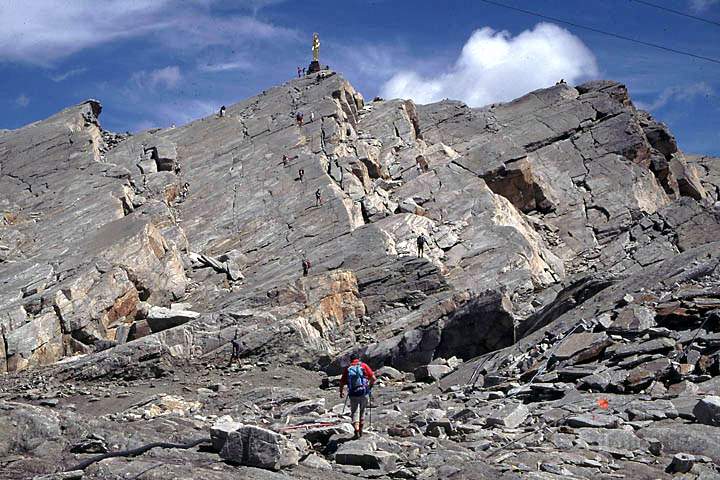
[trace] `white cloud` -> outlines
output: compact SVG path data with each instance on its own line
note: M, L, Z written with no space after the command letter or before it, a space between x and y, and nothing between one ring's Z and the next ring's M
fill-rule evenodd
M73 69L66 72L50 76L50 79L54 82L61 82L69 78L74 76L79 75L87 71L87 68L76 68L78 69Z
M0 2L0 59L35 64L48 64L53 60L67 56L85 48L120 38L131 36L150 29L153 24L147 20L168 4L168 0L141 0L130 2L119 0L106 0L99 2L88 0L65 1L60 6L55 0L35 0L31 2L9 1Z
M480 106L495 102L511 100L532 90L552 85L562 78L571 83L597 75L598 70L595 57L582 41L566 30L550 23L539 23L534 29L525 31L514 37L507 31L496 31L488 27L476 30L465 44L459 57L447 72L433 77L425 77L414 71L400 71L382 86L382 95L387 98L411 98L419 103L428 103L448 98L461 100L472 106Z
M159 87L163 87L167 89L173 89L177 87L182 78L182 75L178 66L168 66L163 68L150 71L151 72L143 71L135 72L131 77L131 81L135 83L138 87L143 88L155 89Z
M702 12L708 9L713 5L719 2L720 0L690 0L690 5L692 10L696 12Z
M710 97L716 94L711 86L704 82L699 82L690 85L670 87L663 90L657 98L652 103L636 102L638 108L650 111L654 111L662 108L672 102L687 102L701 96Z
M24 94L22 94L17 97L15 101L16 105L22 108L24 108L28 106L30 102L30 98Z
M181 50L216 45L242 44L247 39L264 39L290 36L293 32L247 16L232 16L214 17L206 5L213 1L153 0L104 0L100 2L89 0L67 0L60 4L55 0L34 0L30 2L3 0L0 4L0 60L47 66L58 60L88 48L96 47L109 42L151 34L166 47ZM246 1L247 8L256 8L256 2Z

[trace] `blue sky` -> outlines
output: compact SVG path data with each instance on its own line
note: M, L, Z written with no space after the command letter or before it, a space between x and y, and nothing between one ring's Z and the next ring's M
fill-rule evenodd
M611 38L476 1L396 0L352 1L292 0L102 0L0 0L0 128L16 128L90 97L103 102L102 126L115 132L181 124L214 111L220 104L232 104L293 77L297 66L309 63L312 31L321 36L321 62L341 72L366 97L400 95L424 102L452 96L475 106L510 99L530 90L552 84L561 77L575 84L591 78L608 78L626 83L635 102L669 125L685 152L720 155L720 65ZM583 3L560 0L497 0L502 3L720 60L720 27L669 13L629 0L589 0ZM653 0L664 6L720 23L720 0Z

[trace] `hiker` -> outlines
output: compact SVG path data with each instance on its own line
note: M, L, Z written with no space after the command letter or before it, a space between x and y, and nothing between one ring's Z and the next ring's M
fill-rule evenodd
M360 438L363 432L364 414L369 402L372 388L376 380L374 373L370 367L365 363L361 361L359 357L355 357L352 361L349 366L344 369L340 382L340 398L344 398L344 389L347 384L348 389L348 393L351 409L351 415L354 431L354 439Z
M289 157L285 154L283 154L282 159L282 163L285 168L288 164Z
M303 275L305 277L307 277L309 272L310 266L311 268L311 264L310 262L307 258L303 257L302 263Z
M299 178L299 179L302 183L304 176L304 169L300 168L298 172Z
M322 198L320 188L318 188L315 193L316 203L315 205L316 207L321 205L322 203Z
M298 78L301 78L303 71L299 65L297 68L297 74Z
M305 76L306 74L306 69L304 66L302 69L302 75Z
M424 156L419 154L416 158L416 166L418 170L424 173L428 171L428 163Z
M229 364L230 365L235 361L239 361L240 357L241 348L241 344L238 338L238 330L236 330L234 338L231 340L232 348L232 353Z
M304 116L302 112L300 111L299 110L296 114L296 122L299 127L301 127L303 124L303 118Z
M424 234L420 234L417 238L417 256L419 257L423 257L424 255L424 248L427 243L428 245L428 241Z
M221 118L225 117L226 108L224 105L220 107L219 113L219 117Z
M181 200L184 200L186 198L189 192L190 184L187 182L185 182L182 187L179 196Z
M314 122L315 116L314 112L311 112L310 117L310 121L311 123Z

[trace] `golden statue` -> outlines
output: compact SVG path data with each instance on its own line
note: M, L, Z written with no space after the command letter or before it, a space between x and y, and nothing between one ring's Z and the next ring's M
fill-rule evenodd
M313 51L313 61L318 63L319 59L319 52L320 44L319 35L316 33L314 33L313 36L312 53Z

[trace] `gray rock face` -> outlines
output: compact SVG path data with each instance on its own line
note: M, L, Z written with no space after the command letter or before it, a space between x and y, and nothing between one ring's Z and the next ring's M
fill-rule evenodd
M255 337L265 336L264 349L287 352L289 345L272 331L278 320L294 332L297 355L342 358L362 336L359 319L369 315L378 343L363 350L377 361L407 369L420 366L440 355L469 357L509 345L515 323L528 319L552 297L532 298L532 292L555 285L570 273L602 268L617 273L636 270L677 253L670 237L655 232L676 197L697 197L704 188L665 127L633 108L623 86L607 81L573 88L565 85L539 91L510 103L474 110L450 101L421 107L399 99L365 106L360 95L340 76L331 72L320 78L299 78L227 109L225 117L208 117L179 128L147 132L117 141L98 126L99 104L92 101L64 111L48 120L3 135L0 151L6 219L4 279L0 318L7 318L6 335L24 326L11 340L13 349L5 354L6 369L17 370L90 350L97 340L130 340L180 323L145 319L137 301L148 302L156 312L178 297L191 302L199 312L232 311L253 308L272 314L276 321L259 322ZM52 215L73 214L77 189L88 195L81 226L66 230L66 221L42 213L52 204ZM32 148L55 142L57 159L35 160ZM345 283L352 294L334 290L333 272L340 265L350 278ZM316 121L297 127L292 111L313 110ZM424 233L430 240L423 258L416 258L415 238ZM310 277L302 277L300 265L303 254L311 261ZM54 244L24 241L52 236ZM487 310L513 312L490 319ZM312 192L320 189L323 202L316 206ZM343 342L333 331L354 332ZM78 139L64 140L70 124ZM506 292L505 296L487 297L486 290ZM29 336L37 340L18 344L16 338ZM81 171L82 180L67 174L74 169ZM480 322L470 335L465 325ZM221 185L211 179L228 177ZM59 166L70 157L69 168Z
M7 353L7 369L12 371L52 362L66 355L85 352L99 339L114 339L118 328L133 322L139 297L155 302L163 302L182 295L187 283L178 249L168 242L153 222L131 216L133 191L128 172L117 165L104 161L105 143L97 119L101 106L93 100L66 110L46 120L6 134L0 141L0 208L4 213L0 228L0 244L6 246L0 264L3 279L0 289L0 323L8 335L22 328L20 336L34 336L36 340L12 344L20 348Z
M687 155L686 159L689 167L695 173L707 195L709 200L716 202L720 199L720 163L717 158Z
M134 458L110 458L85 468L82 478L181 478L191 469L197 478L348 478L352 476L426 479L548 477L597 478L620 471L629 478L661 478L677 452L718 460L714 397L720 372L720 211L718 159L683 154L667 128L633 106L624 86L608 80L540 89L512 102L473 109L452 100L421 106L405 100L365 101L341 75L325 70L287 82L189 125L126 136L104 131L99 124L100 103L89 101L22 128L0 133L0 373L8 372L1 383L0 455L7 478L25 478L75 466L81 451L131 449L153 442L186 442L203 432L209 445L193 449L158 448ZM340 370L357 354L379 373L363 438L354 441L337 389ZM711 463L696 460L690 472L712 475ZM298 126L294 117L298 110L315 119Z

